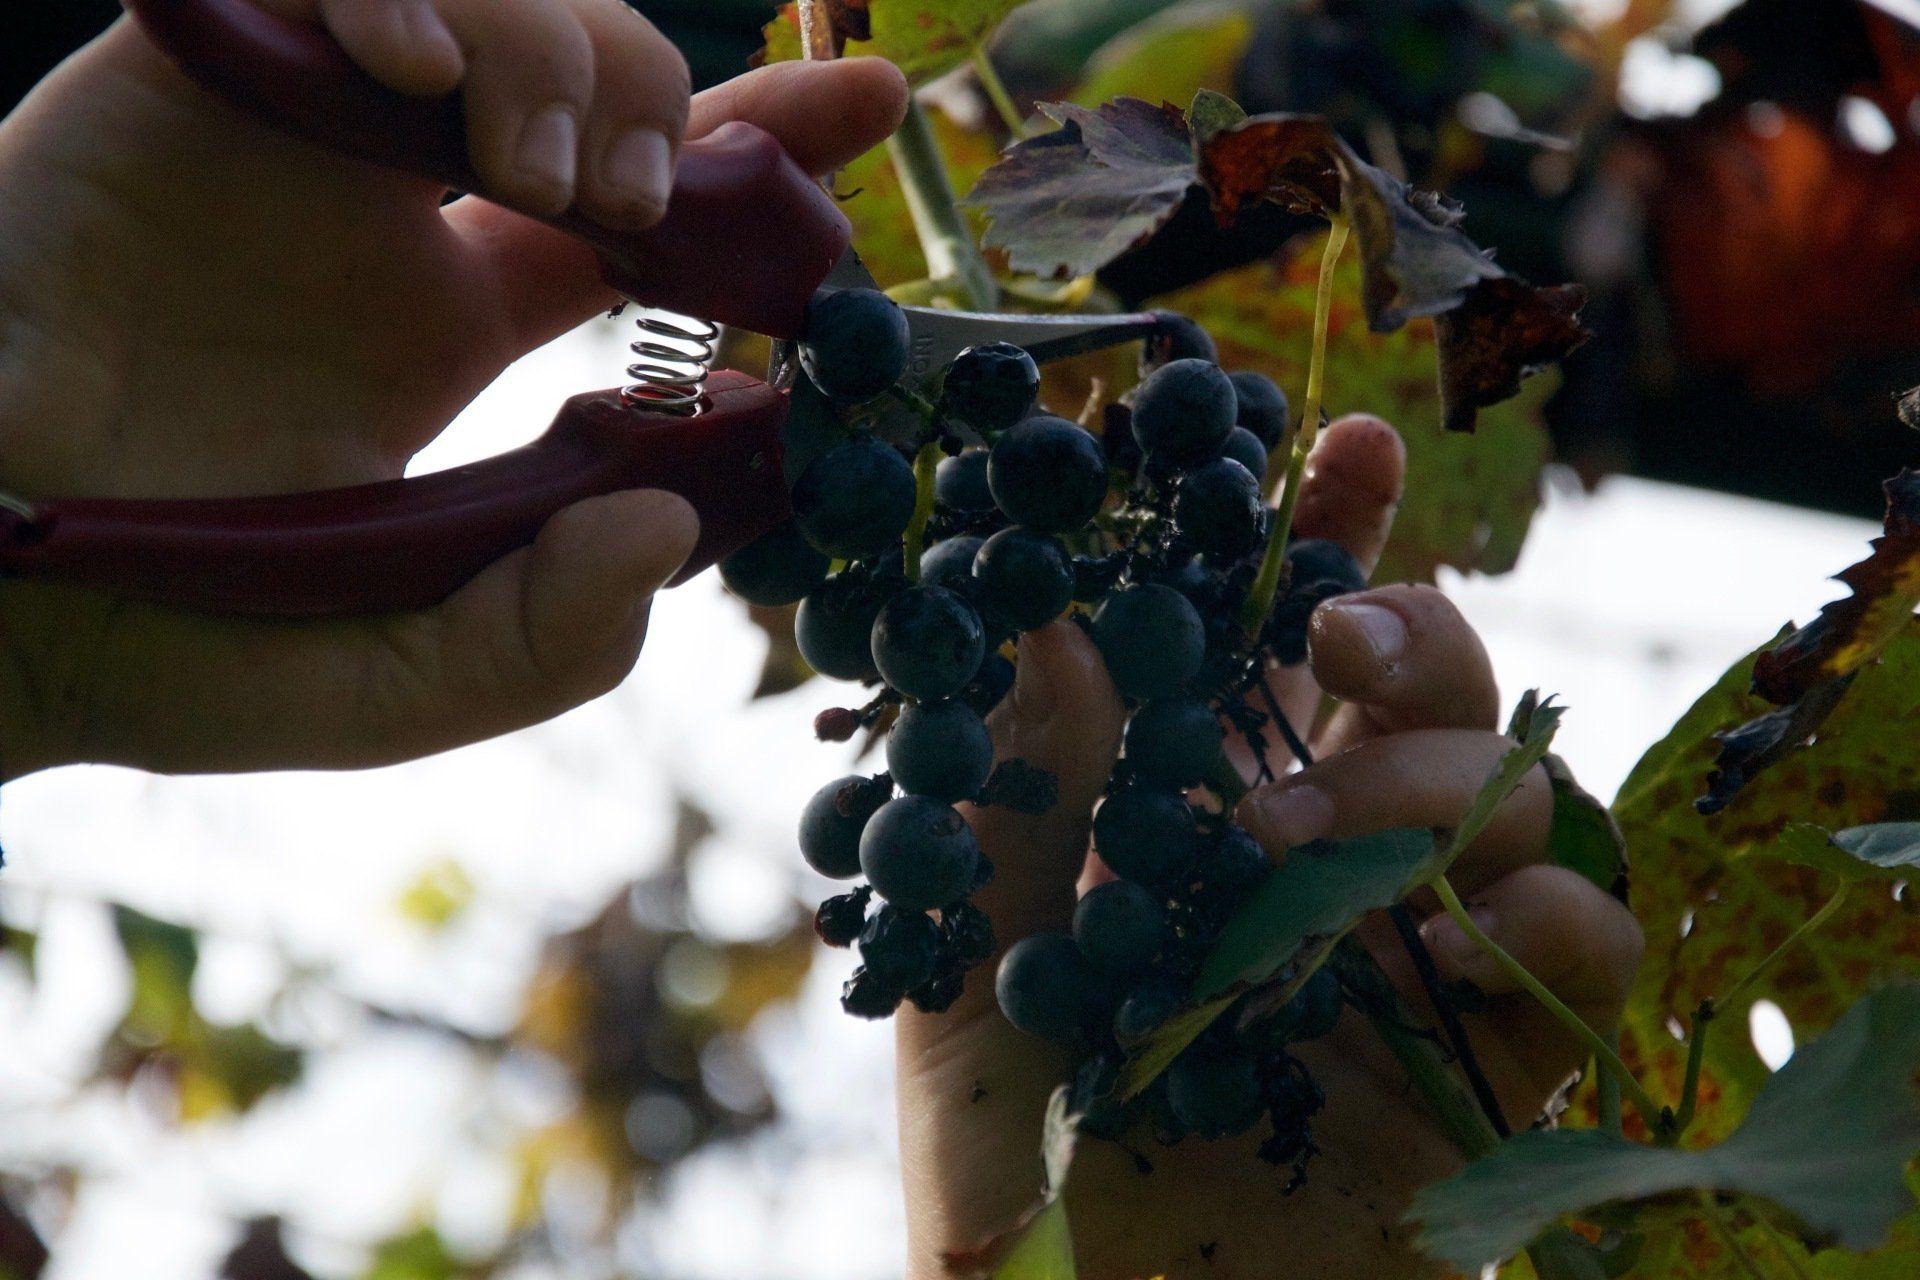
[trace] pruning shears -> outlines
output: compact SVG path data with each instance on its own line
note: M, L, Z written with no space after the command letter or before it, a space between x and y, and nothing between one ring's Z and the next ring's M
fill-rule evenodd
M187 608L282 618L364 615L420 609L438 602L499 557L531 542L549 516L584 497L652 486L682 494L701 516L700 540L676 585L780 524L791 514L779 447L793 375L792 348L815 290L876 286L852 249L848 219L767 133L737 122L683 146L664 220L643 234L616 233L572 209L548 221L596 249L605 281L631 300L714 323L641 322L647 333L684 341L634 343L633 384L572 397L538 441L485 461L425 476L291 495L200 500L24 499L0 492L0 575L66 582ZM468 156L459 97L423 99L392 92L360 71L323 29L272 15L243 0L129 0L128 6L155 42L200 86L276 128L334 151L485 196ZM914 353L907 388L931 393L951 359L968 345L1013 342L1043 361L1150 336L1164 323L1156 315L1074 316L1002 315L907 307ZM718 325L739 326L777 339L768 381L705 366Z

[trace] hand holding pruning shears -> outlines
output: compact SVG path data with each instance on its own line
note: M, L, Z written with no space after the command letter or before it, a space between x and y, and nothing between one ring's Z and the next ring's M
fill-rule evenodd
M30 504L74 498L209 499L284 494L388 481L506 364L618 300L590 246L528 216L556 214L622 237L658 214L652 142L621 142L634 127L680 149L683 179L698 141L736 120L766 130L802 170L818 175L843 164L890 132L905 100L899 74L879 60L765 68L687 101L684 65L654 29L612 0L536 0L511 6L378 0L281 1L273 7L313 23L316 8L365 74L408 94L442 93L458 83L464 113L419 96L420 118L463 121L482 198L441 205L443 184L351 159L266 126L194 84L135 19L124 20L61 68L0 126L0 488ZM81 759L175 771L367 766L435 751L547 718L612 686L629 670L643 637L647 597L680 569L698 535L688 503L641 485L572 503L438 605L375 618L297 622L215 615L52 582L0 581L0 777ZM125 554L128 529L77 519L59 537L89 533L101 554ZM258 13L231 0L222 5L137 4L142 19L194 8ZM175 588L217 588L228 569L172 576ZM668 276L685 264L641 254L634 270ZM167 549L134 542L136 569ZM709 262L707 270L738 292L740 275Z

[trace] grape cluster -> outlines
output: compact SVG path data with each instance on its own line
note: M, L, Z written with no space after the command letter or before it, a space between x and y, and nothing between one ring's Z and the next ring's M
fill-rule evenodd
M794 628L801 655L821 674L877 686L867 705L822 713L819 734L834 740L885 730L885 772L831 781L806 804L798 843L820 875L865 882L822 903L815 924L825 942L860 952L842 1004L859 1017L886 1017L904 1001L931 1012L951 1006L971 969L998 951L989 920L970 900L992 873L956 804L1005 804L1038 811L1052 802L1051 778L1015 760L995 765L985 718L1013 684L1012 640L1066 615L1085 627L1131 711L1120 757L1094 819L1094 848L1114 877L1081 898L1069 932L1028 936L1004 951L994 990L1009 1022L1081 1054L1075 1099L1090 1132L1112 1137L1145 1123L1163 1140L1239 1134L1266 1116L1273 1126L1261 1154L1299 1169L1313 1149L1310 1122L1321 1097L1290 1047L1327 1034L1345 1002L1338 980L1321 970L1280 1007L1229 1011L1140 1096L1123 1102L1116 1091L1126 1054L1187 1005L1190 987L1220 931L1271 870L1263 850L1229 816L1239 774L1223 753L1229 730L1245 739L1264 769L1275 706L1264 690L1269 667L1304 660L1308 619L1321 601L1365 586L1364 569L1336 543L1293 541L1278 596L1253 635L1242 615L1273 534L1265 484L1270 454L1289 441L1289 403L1278 385L1258 372L1223 373L1207 333L1171 313L1144 347L1139 385L1106 411L1102 435L1038 407L1039 371L1025 350L999 343L967 349L946 370L935 401L896 391L911 349L902 312L880 292L852 289L822 296L810 311L786 438L793 520L721 564L726 585L753 604L798 604ZM910 439L882 429L905 405L918 415Z

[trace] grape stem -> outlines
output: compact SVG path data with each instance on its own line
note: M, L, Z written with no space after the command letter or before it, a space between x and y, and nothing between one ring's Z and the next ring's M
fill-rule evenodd
M971 55L971 64L982 88L1013 140L1020 141L1029 137L1026 124L1004 82L999 75L984 45L976 44Z
M958 282L974 310L991 311L998 305L999 288L958 209L942 154L924 109L911 97L902 124L885 145L900 181L931 280Z
M914 511L904 535L904 570L909 581L919 581L926 529L934 508L936 471L943 454L937 439L922 445L915 458L916 499Z
M1430 882L1444 909L1466 936L1497 962L1501 969L1585 1043L1598 1061L1618 1075L1622 1090L1643 1117L1650 1131L1658 1135L1668 1131L1673 1120L1630 1072L1607 1039L1594 1030L1524 966L1489 937L1473 919L1443 872Z
M1307 459L1315 441L1323 413L1324 367L1329 325L1331 296L1336 266L1348 236L1350 224L1344 214L1331 215L1331 227L1319 269L1307 385L1300 422L1284 436L1279 447L1288 454L1287 465L1261 565L1246 600L1241 622L1249 635L1257 639L1273 609L1285 570L1285 553Z
M1434 959L1419 934L1410 912L1403 902L1388 908L1389 917L1440 1021L1441 1027L1481 1110L1501 1139L1511 1136L1511 1131L1490 1082L1481 1067L1458 1011L1442 983Z

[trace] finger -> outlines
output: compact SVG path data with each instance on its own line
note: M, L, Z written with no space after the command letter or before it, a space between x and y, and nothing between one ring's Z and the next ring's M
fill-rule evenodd
M1236 810L1236 818L1273 856L1316 839L1352 837L1395 828L1452 826L1457 824L1512 741L1492 732L1430 729L1410 731L1366 742L1319 760L1312 768L1252 792ZM1485 828L1454 866L1453 879L1463 890L1472 890L1544 857L1552 810L1551 786L1537 765L1496 810Z
M505 6L491 0L440 0L440 13L469 56L462 88L470 159L490 199L537 216L554 216L573 203L578 175L581 130L594 94L595 65L593 41L574 13L558 0L528 0Z
M466 70L466 58L456 38L429 0L320 0L320 15L326 26L354 62L375 79L397 91L418 96L437 96L451 93L459 84Z
M1550 865L1522 868L1468 896L1466 904L1478 927L1591 1027L1606 1033L1618 1023L1646 945L1640 926L1627 907L1574 871ZM1502 1090L1502 1104L1520 1124L1532 1120L1551 1095L1590 1056L1582 1039L1525 990L1448 915L1430 918L1420 930L1444 981L1468 980L1495 999L1489 1010L1468 1020L1469 1036L1498 1037L1517 1069L1511 1090Z
M1429 586L1396 585L1336 598L1317 609L1309 626L1309 668L1320 687L1344 703L1321 735L1322 751L1335 752L1381 734L1423 728L1495 729L1500 703L1490 659L1478 636L1447 596Z
M83 719L112 729L111 741L81 742L76 756L182 774L283 768L364 768L415 758L541 722L613 688L631 668L645 636L649 599L690 555L698 530L698 519L682 498L659 491L631 491L587 499L552 516L533 543L496 562L437 607L379 623L209 622L199 616L124 604L109 615L93 666L104 674Z
M905 84L898 71L883 59L862 58L826 63L789 63L763 68L694 97L686 137L700 137L732 119L746 121L771 133L808 173L821 176L881 142L897 124L905 108ZM445 216L486 258L514 325L513 344L520 352L552 340L618 299L602 280L594 253L576 239L484 200L468 198L450 205Z
M847 164L890 136L905 116L907 84L897 67L882 57L858 57L825 62L783 62L756 69L695 96L687 136L700 137L731 121L747 121L774 135L802 169L819 178Z
M1405 446L1396 430L1385 421L1370 414L1356 413L1337 418L1321 433L1308 460L1293 526L1296 537L1329 539L1346 547L1370 573L1384 551L1403 489L1406 464Z
M1321 432L1309 457L1293 526L1295 538L1322 538L1341 543L1370 572L1382 553L1401 494L1405 469L1405 448L1394 428L1373 415L1353 414L1337 419ZM1283 712L1304 737L1319 709L1321 691L1307 665L1270 668L1268 681ZM1255 702L1259 710L1267 710L1262 699Z
M650 22L618 0L574 0L574 9L592 41L594 52L594 98L583 132L578 202L582 210L601 223L620 230L639 231L656 223L665 211L672 184L674 159L687 123L691 77L683 57Z
M977 900L993 920L1001 947L1040 929L1064 928L1074 906L1078 876L1086 860L1092 810L1103 793L1118 750L1126 712L1087 633L1063 619L1021 637L1014 689L989 718L997 762L1016 759L1054 775L1058 796L1043 814L1024 814L1001 805L966 810L983 853L994 863L995 875Z

